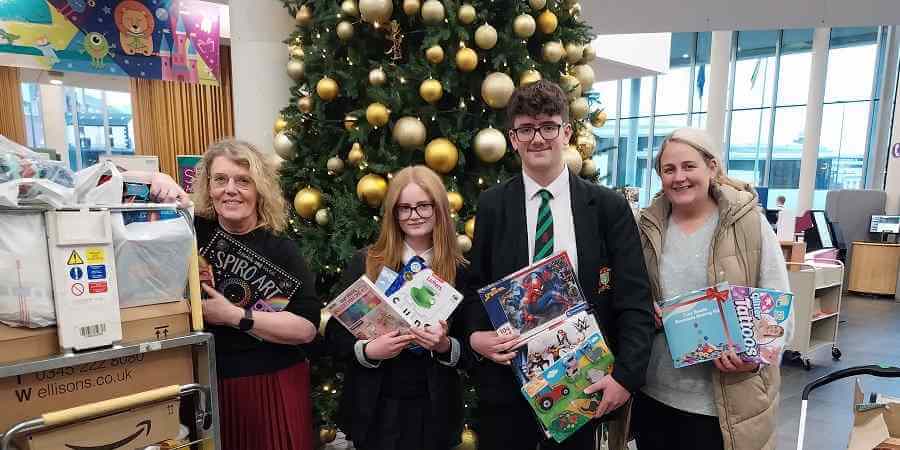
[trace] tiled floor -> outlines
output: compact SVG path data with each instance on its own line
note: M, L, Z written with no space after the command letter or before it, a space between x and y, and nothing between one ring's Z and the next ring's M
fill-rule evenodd
M841 361L833 361L829 349L822 349L812 357L812 370L806 371L797 363L785 365L782 369L783 380L778 445L779 450L795 449L797 445L802 390L805 385L818 377L837 370L853 366L877 363L900 366L900 302L896 302L891 298L876 298L845 294L842 305L842 322L839 327L838 346L843 354ZM853 378L847 378L819 388L811 393L807 413L805 449L826 450L846 449L850 428ZM864 390L881 392L894 397L900 396L900 379L886 379L870 377L862 377Z

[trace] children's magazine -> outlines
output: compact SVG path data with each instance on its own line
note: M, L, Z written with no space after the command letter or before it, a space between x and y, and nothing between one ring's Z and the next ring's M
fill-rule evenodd
M730 291L742 329L742 338L746 350L740 355L746 361L779 366L785 343L785 327L791 311L793 300L793 294L769 289L745 287L741 286L731 286Z
M573 351L563 356L542 372L540 376L524 385L521 390L536 414L547 436L558 442L562 442L590 420L599 406L601 395L597 393L589 395L582 393L585 388L601 379L612 370L614 359L601 333L593 333Z
M738 354L745 350L741 324L736 312L728 283L720 283L715 286L685 293L664 301L661 306L663 324L675 368L684 367L716 359L731 348Z
M577 305L585 302L585 298L579 286L567 253L564 251L540 261L478 290L479 295L484 303L488 315L494 327L500 335L507 335L517 331L520 335L516 342L523 342L546 329L558 318L565 315L567 311Z
M359 339L373 339L383 334L396 330L405 331L412 327L423 327L429 325L436 325L442 320L447 320L462 300L462 296L457 290L434 274L432 270L426 268L416 273L389 297L364 275L329 303L326 307L333 317Z

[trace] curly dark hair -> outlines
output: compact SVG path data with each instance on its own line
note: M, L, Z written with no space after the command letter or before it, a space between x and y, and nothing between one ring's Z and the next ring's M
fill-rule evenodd
M533 116L542 114L550 116L560 115L564 124L569 121L569 108L566 95L558 85L550 81L542 80L516 88L513 93L507 106L507 115L508 125L512 127L516 117L524 115Z

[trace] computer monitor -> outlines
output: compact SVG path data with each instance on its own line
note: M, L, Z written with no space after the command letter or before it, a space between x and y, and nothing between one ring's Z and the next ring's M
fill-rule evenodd
M872 215L870 225L870 232L875 233L879 233L900 234L900 216L876 215Z
M811 251L829 248L835 248L836 246L833 233L824 211L820 210L813 210L808 212L811 222L811 226L804 231L804 239L807 245L807 252Z

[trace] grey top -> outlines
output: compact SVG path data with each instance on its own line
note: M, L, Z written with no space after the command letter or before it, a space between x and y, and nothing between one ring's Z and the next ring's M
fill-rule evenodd
M642 389L645 394L664 404L690 413L713 416L717 415L712 388L712 370L717 370L711 362L675 369L664 332L655 334L647 376L646 384ZM709 286L707 275L712 239L719 221L719 214L713 213L701 227L692 234L686 234L670 217L659 263L661 293L663 298L667 298ZM783 255L776 237L765 218L760 214L761 237L762 245L761 251L759 287L788 291L789 283ZM785 339L789 343L793 328L793 311L785 325Z

